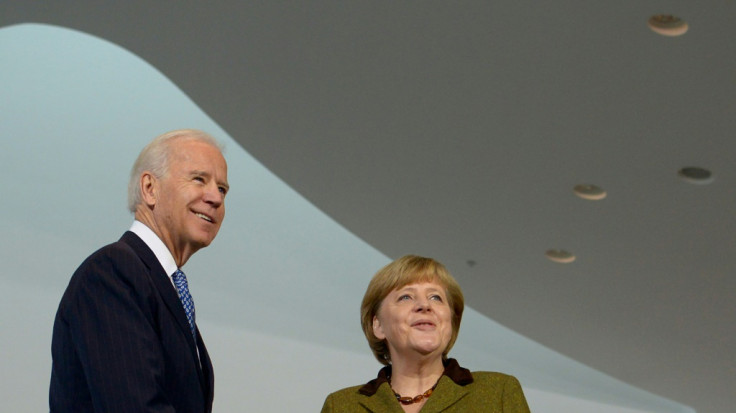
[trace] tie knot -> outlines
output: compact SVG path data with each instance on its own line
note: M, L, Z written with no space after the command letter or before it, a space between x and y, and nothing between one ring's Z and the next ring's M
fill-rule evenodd
M182 286L187 286L187 280L186 276L183 271L179 270L178 268L172 276L172 279L179 290Z

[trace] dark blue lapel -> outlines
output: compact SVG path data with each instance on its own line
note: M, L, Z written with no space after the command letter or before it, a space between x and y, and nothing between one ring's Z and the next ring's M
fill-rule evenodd
M146 266L150 269L149 274L152 282L158 291L162 300L172 315L185 337L192 356L196 365L200 367L197 369L201 385L203 389L209 389L209 380L206 380L200 365L200 359L197 352L197 346L192 335L185 312L177 292L171 281L153 252L137 235L127 230L119 240L131 246L137 253ZM209 364L209 357L206 362ZM205 390L205 394L209 393Z

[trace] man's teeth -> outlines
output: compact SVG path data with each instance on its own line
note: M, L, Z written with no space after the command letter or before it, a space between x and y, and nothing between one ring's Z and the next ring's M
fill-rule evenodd
M199 217L208 221L208 222L212 222L212 219L209 217L203 214L199 213L195 213L195 215L199 216Z

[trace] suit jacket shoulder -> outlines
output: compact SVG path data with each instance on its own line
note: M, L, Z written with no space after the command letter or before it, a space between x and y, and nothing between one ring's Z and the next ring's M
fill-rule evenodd
M52 339L52 371L50 389L50 412L89 412L96 411L119 412L135 411L146 412L210 412L212 402L212 367L201 339L196 344L189 329L185 314L174 287L153 253L137 235L127 231L119 241L101 248L88 257L75 272L63 296L56 315Z
M83 261L74 273L65 292L65 298L78 294L83 293L82 289L94 287L99 283L120 283L122 287L152 287L149 275L152 271L151 262L145 262L142 256L148 252L153 255L152 251L143 249L140 245L130 244L121 240L98 249ZM73 303L68 300L62 300L62 305L69 305ZM151 288L144 288L144 292ZM89 286L90 282L94 285Z

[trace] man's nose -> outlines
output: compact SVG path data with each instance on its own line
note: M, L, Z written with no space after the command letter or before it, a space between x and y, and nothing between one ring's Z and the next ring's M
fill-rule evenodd
M219 186L215 183L211 183L205 187L204 196L204 201L214 206L220 206L224 201L224 195L221 191Z

